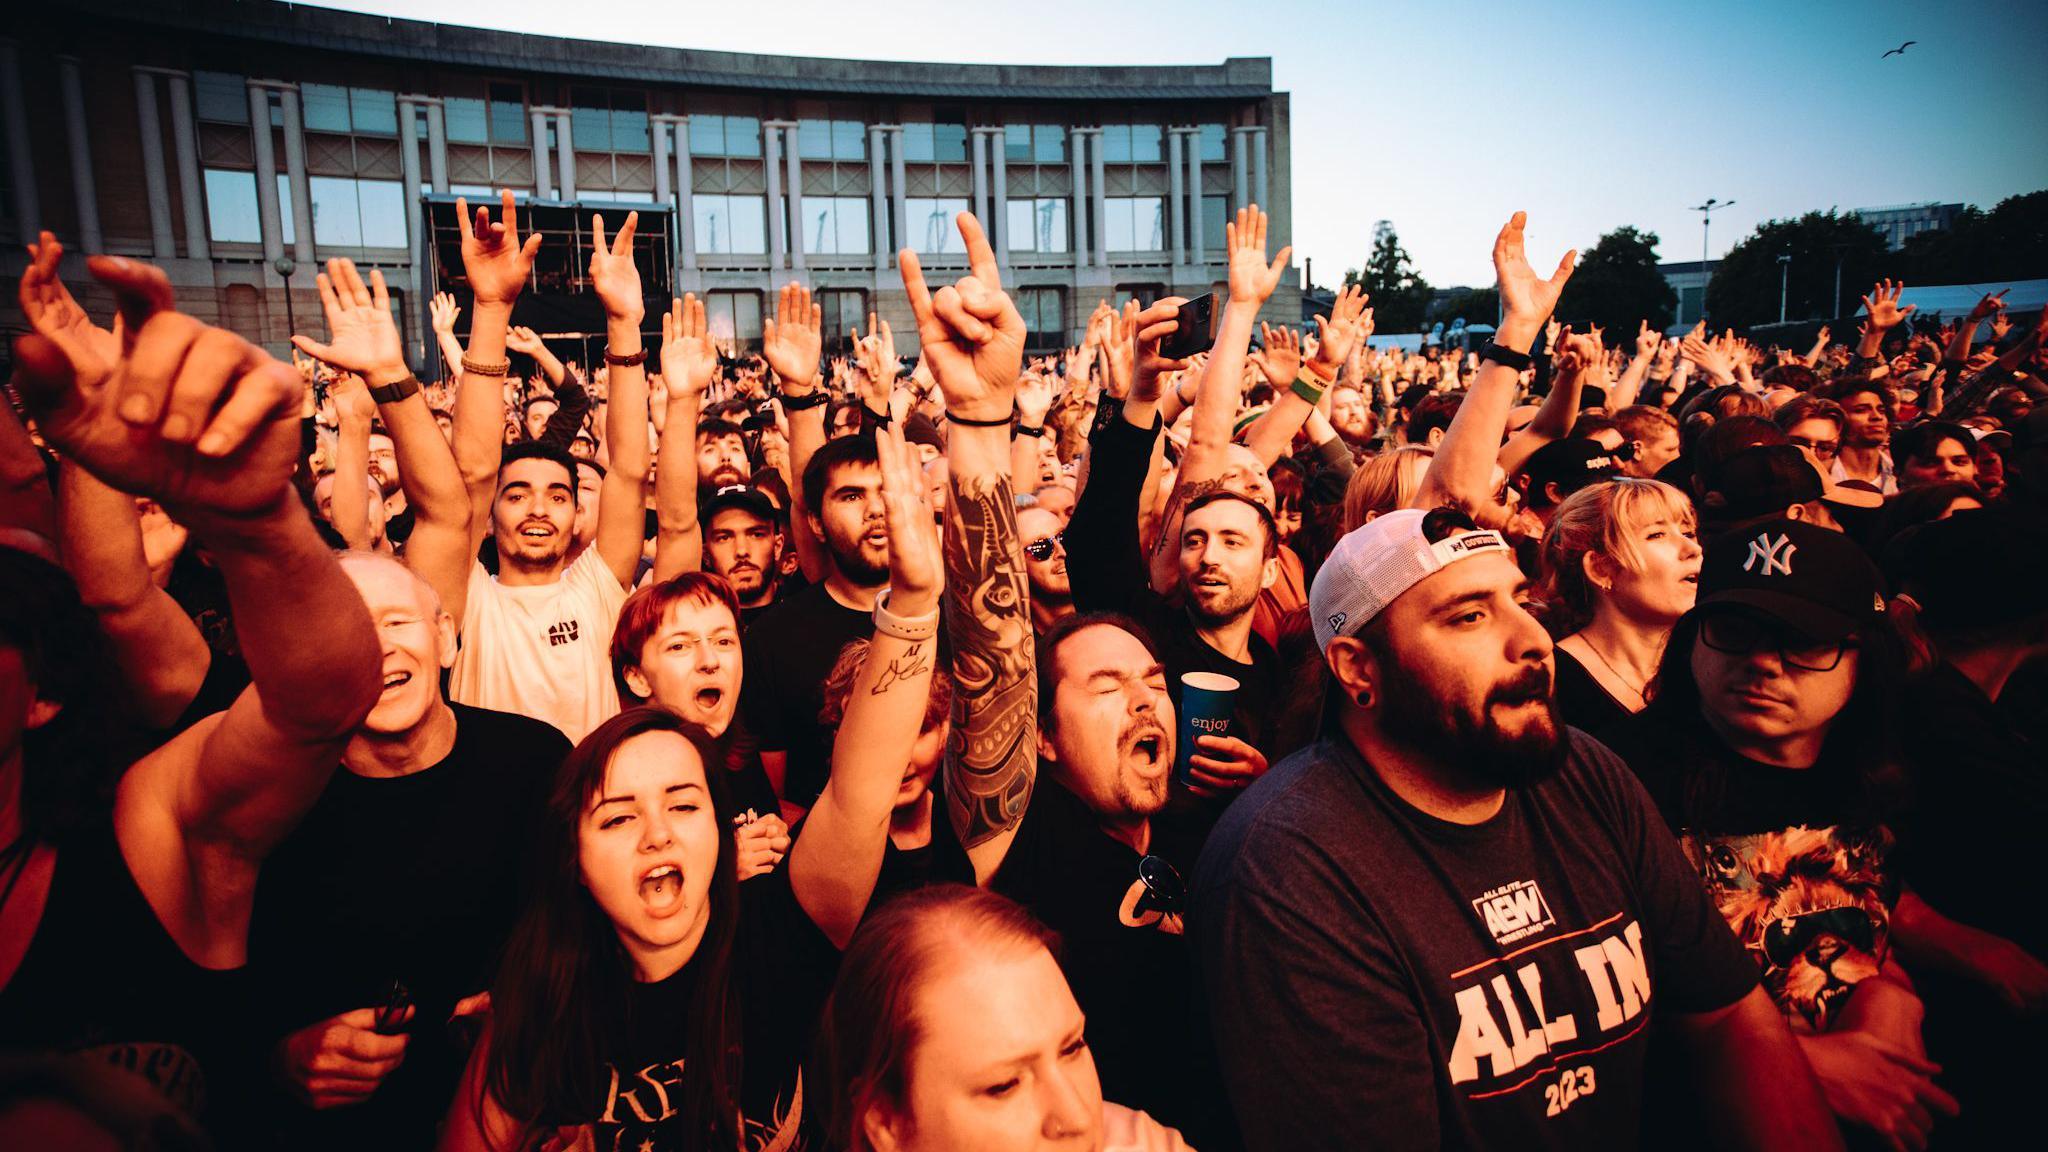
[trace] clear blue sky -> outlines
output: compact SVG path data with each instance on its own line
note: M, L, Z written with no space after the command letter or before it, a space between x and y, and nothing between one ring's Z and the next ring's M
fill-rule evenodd
M1737 204L1713 219L1713 256L1766 219L1819 210L1934 200L1991 205L2004 196L2048 187L2047 2L1991 0L1970 4L1798 0L1647 5L1616 0L1517 3L1204 0L1117 5L1088 0L990 4L928 0L777 0L776 4L593 0L329 0L327 7L582 38L809 56L1012 63L1215 63L1228 56L1271 56L1276 88L1292 93L1296 264L1311 256L1322 284L1364 261L1374 220L1391 219L1423 275L1437 285L1489 283L1491 235L1513 209L1529 211L1531 254L1540 264L1623 223L1658 232L1664 260L1698 259L1702 232L1692 206L1711 196ZM1920 42L1901 56L1879 57L1907 39Z

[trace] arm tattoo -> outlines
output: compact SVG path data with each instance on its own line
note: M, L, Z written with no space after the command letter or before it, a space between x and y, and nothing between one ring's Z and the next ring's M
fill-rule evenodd
M946 573L945 608L952 648L952 673L956 684L951 735L944 764L946 807L963 846L972 847L1015 826L1026 810L1036 773L1036 697L1034 634L1029 611L1027 577L1017 531L1011 484L1006 476L952 480L944 545Z
M1171 530L1187 505L1197 499L1226 487L1225 478L1219 477L1178 484L1169 495L1168 505L1160 524L1159 538L1153 542L1153 550L1156 555L1168 549L1170 538L1178 535ZM1178 539L1171 539L1171 546L1177 550L1179 544Z
M931 669L931 661L923 643L913 645L883 668L871 690L871 696L884 694L905 680L923 675Z

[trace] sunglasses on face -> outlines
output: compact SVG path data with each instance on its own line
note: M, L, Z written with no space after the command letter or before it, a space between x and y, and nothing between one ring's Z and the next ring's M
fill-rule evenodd
M1816 458L1824 460L1835 458L1839 449L1839 440L1817 440L1805 437L1788 436L1787 441L1791 444L1805 449L1813 453Z
M1853 641L1820 642L1796 632L1776 628L1747 614L1723 612L1706 617L1701 624L1700 639L1709 649L1729 654L1747 656L1764 647L1775 650L1784 664L1797 669L1816 672L1830 672L1838 666L1845 651L1855 648Z
M1049 560L1057 550L1064 547L1064 533L1060 532L1051 536L1028 542L1023 547L1023 551L1032 561L1043 562Z

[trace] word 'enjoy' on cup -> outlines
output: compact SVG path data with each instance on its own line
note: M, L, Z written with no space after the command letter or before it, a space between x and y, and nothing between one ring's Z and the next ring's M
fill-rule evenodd
M1184 673L1180 678L1182 687L1179 709L1175 769L1176 778L1184 785L1189 783L1190 757L1199 752L1195 737L1202 735L1225 737L1231 734L1235 695L1240 686L1239 681L1227 675L1200 671Z

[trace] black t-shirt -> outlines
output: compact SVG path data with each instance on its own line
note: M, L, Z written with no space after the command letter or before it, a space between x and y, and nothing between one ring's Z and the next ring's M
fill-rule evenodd
M805 808L814 803L830 771L831 733L819 720L825 682L846 643L872 636L872 615L842 606L820 583L777 601L775 607L750 624L744 639L746 670L741 695L741 710L761 751L786 753L784 799Z
M1587 732L1600 732L1633 713L1606 691L1571 653L1560 647L1555 650L1555 696L1559 718L1565 723Z
M867 912L870 916L893 896L935 884L954 883L972 886L976 884L975 868L955 833L940 796L935 792L939 783L935 779L930 839L924 847L903 850L890 841L886 846L884 858Z
M1651 795L1714 903L1755 960L1764 985L1796 1031L1825 1031L1857 981L1875 973L1889 953L1889 919L1898 888L1886 856L1893 840L1858 764L1827 748L1812 768L1788 769L1747 759L1727 747L1695 710L1683 716L1654 707L1624 721L1605 734Z
M238 1024L247 1011L247 969L209 970L192 961L164 928L128 869L109 816L60 839L47 900L26 953L0 993L0 1043L8 1048L69 1053L104 1069L109 1080L138 1075L187 1116L212 1122L233 1108L241 1042Z
M264 865L251 924L250 962L271 1044L290 1031L353 1009L383 1006L398 980L416 1005L405 1060L363 1104L315 1113L273 1093L272 1146L400 1149L429 1147L467 1057L444 1026L458 1000L489 988L501 946L518 913L525 861L549 786L572 745L552 726L523 716L452 703L457 737L446 758L403 777L367 777L340 768L309 814Z
M1201 1063L1193 1021L1190 961L1179 911L1166 914L1140 902L1147 890L1139 875L1141 854L1103 830L1093 812L1041 767L1030 803L990 887L1026 906L1062 939L1064 967L1075 998L1087 1017L1087 1034L1107 1100L1144 1110L1167 1125L1183 1129L1195 1145L1201 1118L1190 1113L1214 1096L1195 1081ZM1150 850L1185 877L1193 863L1193 853L1155 825Z
M1197 870L1190 915L1207 1012L1247 1148L1622 1148L1636 1144L1648 1026L1656 1008L1681 1013L1713 1011L1739 1000L1756 984L1755 971L1710 905L1673 840L1624 766L1595 741L1571 729L1568 762L1554 778L1508 792L1501 811L1481 825L1455 825L1429 816L1395 795L1345 741L1324 741L1286 759L1240 797L1212 834Z
M837 968L839 954L798 905L783 867L740 884L740 913L731 966L732 979L740 981L742 1035L740 1090L743 1152L796 1152L818 1145L820 1087L804 1078L802 1065ZM692 1133L681 1130L682 1095L676 1088L686 1076L687 1023L698 968L694 962L667 979L630 988L627 1020L611 1021L604 1059L612 1071L606 1095L579 1116L555 1118L559 1124L593 1124L594 1148L635 1152L681 1152L698 1148Z

